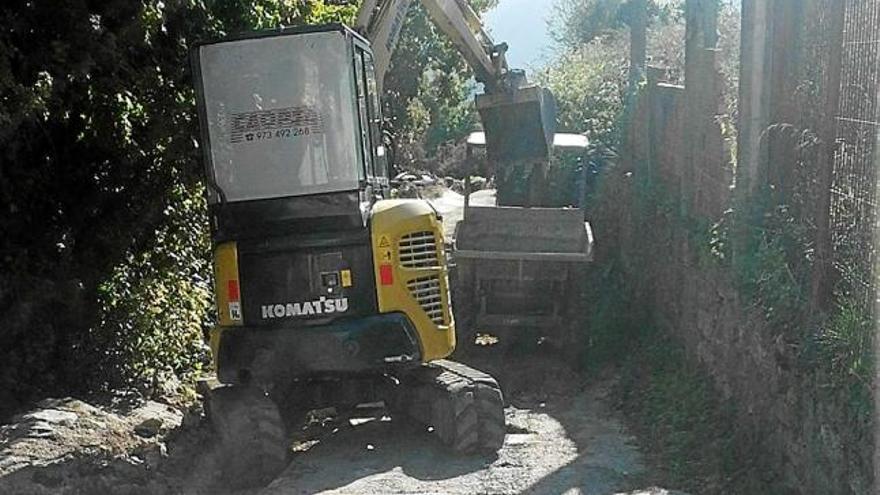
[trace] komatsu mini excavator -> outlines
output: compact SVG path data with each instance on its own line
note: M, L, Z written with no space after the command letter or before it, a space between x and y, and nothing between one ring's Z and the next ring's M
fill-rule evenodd
M431 427L443 441L461 453L496 452L502 445L505 433L502 393L492 376L446 359L456 347L441 223L436 211L424 200L389 200L387 161L381 133L380 87L412 0L364 0L356 31L340 24L273 29L198 44L192 55L207 179L214 260L218 324L209 334L217 381L203 387L209 415L224 442L238 453L234 464L243 475L272 476L285 462L284 428L278 407L344 407L382 398L390 408ZM507 136L488 139L489 143L515 143L523 153L546 154L553 135L552 95L539 87L528 85L522 72L507 69L504 45L493 44L464 0L420 0L436 25L459 49L492 100L480 108L505 121Z

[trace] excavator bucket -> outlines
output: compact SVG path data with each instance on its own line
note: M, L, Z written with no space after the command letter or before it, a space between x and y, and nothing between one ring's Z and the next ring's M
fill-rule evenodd
M556 126L556 104L552 92L539 86L528 86L508 92L476 95L476 105L485 131L487 154L490 161L500 163L523 161L548 161L550 154Z

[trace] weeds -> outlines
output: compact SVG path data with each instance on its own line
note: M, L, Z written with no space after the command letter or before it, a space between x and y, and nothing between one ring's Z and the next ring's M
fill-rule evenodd
M874 366L871 316L856 299L840 294L833 310L826 315L810 314L808 299L813 260L813 234L788 206L775 204L771 195L759 195L747 203L738 203L715 222L683 210L679 202L660 183L636 180L637 192L626 214L641 233L660 223L675 233L671 238L686 238L688 247L672 263L683 263L693 255L700 268L726 272L743 301L742 315L759 310L768 324L759 327L773 332L799 353L799 363L789 376L796 389L798 407L817 412L815 431L835 430L848 439L870 438L873 403L871 384ZM596 331L592 349L596 356L622 360L620 401L636 432L643 438L669 484L698 493L785 493L772 462L761 461L768 451L761 436L749 438L749 432L737 432L730 426L741 417L734 406L719 400L708 375L690 360L681 346L660 333L643 330L649 320L629 317L637 287L652 283L650 254L637 246L622 246L623 250L634 250L636 267L628 266L623 275L614 272L625 267L616 266L599 281L608 289L594 302L591 332ZM832 459L836 451L815 437L817 458ZM657 239L642 239L642 245L658 245Z
M872 346L872 322L870 317L863 309L849 301L844 301L835 315L829 322L826 329L819 339L827 362L832 372L836 375L849 378L866 384L870 383L873 367Z
M875 359L872 344L874 326L871 317L862 307L851 300L843 299L838 305L838 309L824 326L816 338L817 349L813 353L820 369L826 372L825 385L843 392L850 413L860 424L865 425L866 433L873 415L872 381Z
M749 445L739 440L734 429L736 411L731 403L719 399L706 372L699 367L692 365L683 347L658 332L646 331L621 365L626 371L617 391L617 397L631 425L648 448L649 458L657 460L663 484L695 493L755 493L770 494L778 492L773 483L762 478L766 473L755 445Z
M588 319L588 338L584 345L581 362L583 368L589 371L596 371L612 363L622 361L630 351L634 341L639 339L647 317L646 308L635 305L631 290L619 268L620 260L610 262L601 270L594 272L590 285L590 307Z

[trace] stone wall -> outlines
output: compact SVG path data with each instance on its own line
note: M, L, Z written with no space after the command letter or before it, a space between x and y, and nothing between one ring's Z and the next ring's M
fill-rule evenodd
M738 460L756 463L757 470L792 494L870 494L872 440L847 407L847 391L823 387L823 375L804 358L804 342L792 339L790 330L773 327L755 301L739 292L731 270L708 254L707 240L694 235L693 214L710 222L717 220L718 201L725 205L729 198L704 198L708 206L680 201L681 190L687 190L680 173L685 154L675 152L688 146L688 126L681 124L687 102L683 88L649 82L637 103L622 150L621 162L604 184L614 192L599 196L608 200L598 205L593 216L603 258L618 257L636 294L634 304L650 304L656 325L682 342L691 357L709 373L720 395L736 408ZM721 146L713 145L713 149L701 149L700 153L725 153ZM715 131L703 130L709 136Z

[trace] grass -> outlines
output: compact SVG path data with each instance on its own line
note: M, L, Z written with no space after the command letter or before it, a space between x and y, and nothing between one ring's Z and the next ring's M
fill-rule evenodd
M816 365L826 372L823 381L825 386L843 393L840 400L845 400L848 413L852 419L852 426L869 429L873 419L874 409L872 386L875 359L873 347L873 336L874 326L872 318L868 311L850 299L843 298L838 303L835 311L821 330L814 343L815 348L804 352L805 357L812 358L806 361L808 365Z
M643 449L659 478L656 482L666 487L702 494L767 494L782 493L768 480L774 477L759 460L758 446L746 444L734 429L735 410L732 404L719 398L704 370L692 364L679 344L657 332L647 332L635 345L621 366L623 370L616 395L630 426L641 440Z
M721 407L715 400L710 386L701 374L688 368L683 350L668 339L656 335L639 343L622 366L625 371L619 390L620 403L641 439L647 444L651 459L659 465L664 481L673 487L705 492L707 487L718 486L722 482L721 449L712 449L713 445L726 445L731 436L722 417Z
M737 444L733 428L735 411L731 405L720 400L705 370L692 364L684 348L652 325L652 316L649 308L633 304L638 298L623 271L622 261L616 256L611 256L602 269L591 273L589 303L589 338L582 353L582 368L588 373L618 365L620 379L616 396L632 430L640 439L643 449L659 478L655 482L668 488L682 489L694 493L774 493L762 483L755 489L742 488L735 492L731 487L751 483L753 469L749 462L757 457Z

